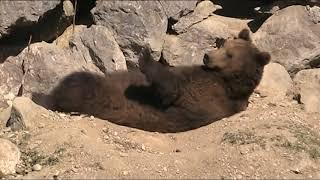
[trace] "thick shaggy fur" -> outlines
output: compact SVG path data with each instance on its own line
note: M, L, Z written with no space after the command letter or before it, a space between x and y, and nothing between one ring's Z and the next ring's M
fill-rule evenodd
M149 48L144 49L141 54L139 61L141 72L126 72L109 75L105 77L86 72L80 72L72 74L65 78L52 92L49 96L52 103L51 109L69 112L75 111L92 115L119 124L150 131L169 132L175 132L184 131L200 127L243 110L247 107L249 97L259 83L262 76L264 66L270 61L270 55L265 52L260 52L251 42L248 30L242 30L237 39L226 41L224 45L218 50L207 53L204 57L204 66L178 67L168 67L152 59Z

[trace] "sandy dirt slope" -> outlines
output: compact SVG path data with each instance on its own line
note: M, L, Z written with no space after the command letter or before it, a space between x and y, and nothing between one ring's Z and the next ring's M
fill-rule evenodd
M107 121L81 115L71 115L48 111L39 112L36 126L28 131L13 132L8 129L3 130L0 135L16 143L22 152L22 160L17 169L18 174L8 178L47 178L51 179L70 178L214 178L314 178L320 179L320 136L319 132L320 126L320 114L306 114L295 101L287 100L273 102L269 99L253 95L249 107L246 111L213 123L207 126L186 132L165 134L143 131L113 124ZM37 171L31 169L36 164L41 165L41 169Z

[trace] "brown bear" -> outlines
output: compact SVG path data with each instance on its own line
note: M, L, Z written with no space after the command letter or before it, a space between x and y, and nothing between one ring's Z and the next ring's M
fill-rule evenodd
M112 74L105 77L86 72L80 72L72 74L65 78L52 92L50 96L54 110L64 111L68 112L75 111L92 115L119 124L150 131L167 132L179 132L197 128L246 109L249 97L259 83L261 79L264 67L270 60L270 55L266 52L260 52L252 43L247 28L239 33L238 37L232 40L228 40L217 50L211 51L205 54L203 60L204 64L200 66L180 67L170 67L153 60L150 52L150 48L146 48L140 53L139 63L141 72L137 71L125 72Z

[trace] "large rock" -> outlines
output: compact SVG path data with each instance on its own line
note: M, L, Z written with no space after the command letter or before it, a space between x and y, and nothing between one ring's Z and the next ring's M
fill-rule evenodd
M320 1L318 0L276 0L274 1L260 4L259 10L258 10L259 12L268 13L274 13L279 10L285 8L289 6L296 5L303 5L308 4L312 6L317 5L319 6L320 5Z
M7 123L10 118L11 114L11 108L13 107L9 106L7 108L1 109L0 110L0 130L4 128L5 128Z
M213 12L222 7L217 5L216 5L211 2L212 1L206 0L201 2L200 2L194 10L193 12L185 16L181 17L181 18L173 27L173 31L174 29L176 33L180 34L184 32L190 27L195 24L198 23L212 15L213 15Z
M122 50L123 51L127 61L129 61L137 63L137 56L140 51L143 46L144 48L147 42L150 45L153 51L153 56L159 59L161 52L167 27L167 17L159 1L97 1L96 7L92 9L92 13L96 24L105 26L114 31L115 37Z
M3 36L10 35L10 38L14 38L19 41L23 41L28 39L31 34L33 36L33 40L38 41L44 40L45 41L50 41L58 36L71 24L74 11L73 6L70 0L64 0L62 4L58 1L30 1L32 2L25 1L0 1L0 16L2 21L0 24L0 39Z
M20 27L29 26L33 24L37 23L39 18L44 15L44 13L55 8L60 2L58 1L0 1L0 38L4 35L9 33L12 29L10 28L15 27Z
M22 81L23 72L22 69L22 61L19 60L15 58L8 58L4 63L0 64L0 109L2 108L6 108L7 102L8 100L12 100L12 95L17 95Z
M86 52L89 52L90 57L93 63L105 74L114 72L115 71L126 71L127 69L125 58L119 46L115 40L113 33L103 26L96 25L92 25L89 29L84 26L76 26L76 32L73 36L72 31L73 33L72 27L70 27L66 30L62 36L58 38L55 42L58 46L63 47L69 47L70 42L78 46L77 48L84 54L89 54Z
M23 95L29 95L34 92L41 93L48 93L52 87L56 86L59 81L64 77L73 72L78 71L83 71L88 70L92 71L99 72L98 68L89 60L91 60L89 54L84 54L75 48L71 49L60 48L54 44L50 44L43 42L39 43L35 43L30 46L30 52L26 49L20 54L16 57L21 61L25 60L24 66L25 74L25 78L23 90Z
M320 69L309 69L307 70L303 70L298 72L295 77L294 79L295 93L299 98L300 102L304 104L304 107L307 112L320 112Z
M35 127L39 122L37 121L39 114L46 112L46 109L34 103L30 98L24 97L18 97L16 98L15 98L12 105L10 117L6 124L7 126L11 127L12 130L18 130L29 129Z
M253 36L254 41L260 49L271 53L273 61L282 64L292 75L300 70L311 67L319 67L320 61L319 57L320 51L320 23L314 22L315 11L311 11L307 7L301 6L290 6L277 12L268 19Z
M67 27L71 25L74 13L74 9L71 0L63 0L63 4L58 1L34 1L30 2L24 1L0 1L0 63L4 62L8 56L15 56L24 49L31 36L32 42L38 42L43 41L50 42L62 34Z
M198 1L196 0L177 0L173 1L161 0L159 1L163 8L168 18L172 18L173 20L177 21L182 17L187 14L193 11Z
M85 26L76 26L74 36L72 34L72 28L67 29L64 34L51 44L44 42L32 44L30 46L30 50L27 48L22 51L18 56L9 58L0 69L0 75L4 88L1 89L1 94L3 95L10 92L16 96L22 81L22 66L24 74L23 96L29 96L33 93L42 93L46 94L61 81L60 80L69 74L78 71L89 71L99 73L110 73L114 71L125 71L126 69L125 59L111 32L106 27L93 25L89 29ZM23 61L23 67L21 64Z
M185 32L177 36L171 35L167 35L165 41L163 48L163 57L170 65L174 66L183 65L202 64L202 61L204 53L209 50L217 47L220 40L229 38L234 37L244 28L248 28L247 23L250 21L246 20L242 20L215 15L212 15L206 19L197 23L186 28Z
M9 140L3 139L0 138L0 178L3 176L13 174L16 172L15 169L17 164L18 164L21 154L18 148L12 143Z
M291 89L292 89L293 85L292 79L288 73L282 65L275 63L271 63L265 66L263 76L259 85L256 89L256 93L257 92L263 97L269 97L273 99L278 100L284 98Z

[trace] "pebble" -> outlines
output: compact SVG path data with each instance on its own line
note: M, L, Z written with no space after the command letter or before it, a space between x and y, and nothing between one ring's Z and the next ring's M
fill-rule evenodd
M242 175L238 175L237 174L236 179L242 179L244 177Z
M86 130L83 129L79 131L81 132L81 133L85 135L87 135L87 134Z
M94 120L95 117L91 115L90 118L90 120Z
M45 126L45 124L44 123L40 123L38 127L40 128L44 128Z
M32 170L35 171L40 171L42 168L43 167L39 164L35 164L34 166L33 164Z
M6 127L8 128L5 128L1 131L6 132L10 132L11 131L11 127Z
M166 172L168 171L166 167L163 167L163 171Z
M291 169L292 172L296 174L301 174L301 171L297 168L295 169Z
M78 171L78 169L74 167L71 169L74 173L77 173Z
M108 133L109 131L110 130L106 127L102 128L102 130L104 133Z
M110 138L108 137L110 136L106 135L102 137L104 138L102 139L108 140Z
M66 117L66 114L60 113L59 112L59 116L62 117Z
M124 175L128 175L130 173L127 171L123 171L122 174Z
M16 173L19 174L23 174L25 172L23 168L18 166L16 168Z
M141 148L144 152L146 149L145 145L142 144L141 147Z
M124 153L120 152L120 156L123 157L127 157L130 156L126 153Z
M11 93L4 95L4 99L9 100L13 100L15 97L16 96L12 93Z

